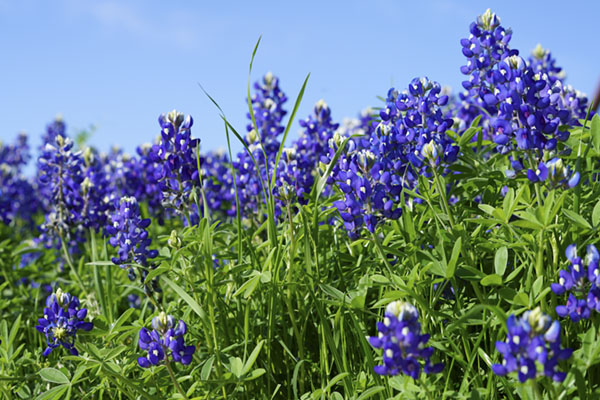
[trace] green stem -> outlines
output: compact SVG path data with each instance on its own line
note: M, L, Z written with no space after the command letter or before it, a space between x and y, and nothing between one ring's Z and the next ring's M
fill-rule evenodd
M86 288L77 270L74 265L70 255L67 248L62 234L59 234L59 238L61 242L61 245L65 259L67 263L71 269L76 278L77 282L86 296L88 293Z
M532 392L534 397L534 400L543 400L543 397L541 393L538 385L535 379L530 379L530 383L532 388Z
M433 171L436 188L440 197L440 202L448 218L451 227L453 230L455 225L454 220L452 215L450 212L449 206L447 200L446 191L442 188L437 171L437 167L435 165L431 165Z
M185 393L177 381L172 369L168 355L165 352L165 364L168 371L171 379L175 386L177 390L185 400L189 400Z

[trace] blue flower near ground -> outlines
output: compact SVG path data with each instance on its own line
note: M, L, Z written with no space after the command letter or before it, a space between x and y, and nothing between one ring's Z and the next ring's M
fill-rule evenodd
M429 339L430 334L421 334L421 328L418 318L418 311L413 305L400 301L395 301L386 306L384 322L377 322L378 336L367 338L373 347L383 349L383 365L374 366L375 373L382 375L396 375L403 373L418 380L421 370L421 363L424 367L424 372L428 374L441 372L444 366L442 363L432 365L430 359L434 351L433 347L425 347Z
M174 318L170 315L162 312L152 320L152 332L144 327L139 331L139 347L147 352L147 356L138 358L138 364L142 367L147 368L153 365L157 365L171 354L173 361L182 363L184 365L190 364L195 350L195 346L186 346L183 337L187 331L187 327L184 321L180 320L176 325Z
M87 312L87 308L80 308L80 303L78 298L69 294L64 292L59 288L56 292L48 296L46 300L46 308L44 308L44 317L37 320L39 324L36 329L46 335L47 347L42 354L46 357L56 348L62 346L68 350L73 355L78 355L78 352L74 346L77 330L90 331L94 325L90 322L84 322Z
M559 322L542 313L539 307L531 311L526 311L519 319L513 314L508 318L506 325L508 332L506 341L496 341L496 348L503 357L502 364L492 364L492 371L497 375L503 376L518 370L518 378L522 383L530 379L535 379L538 375L538 363L542 368L541 374L549 377L558 382L562 382L566 378L566 373L558 370L558 361L566 360L572 355L572 349L561 349L560 331L561 327Z

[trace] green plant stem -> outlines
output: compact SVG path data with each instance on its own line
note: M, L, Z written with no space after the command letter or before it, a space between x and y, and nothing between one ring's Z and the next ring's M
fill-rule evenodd
M530 379L530 383L532 388L532 392L534 397L534 400L543 400L543 397L541 393L538 385L535 379Z
M67 263L71 269L76 278L77 282L80 286L85 295L89 294L77 270L74 265L70 255L67 248L62 234L59 234L59 240L61 241L61 245L63 252L63 254Z
M445 190L443 190L439 177L436 166L432 165L432 171L433 171L436 188L440 197L440 202L442 207L448 218L451 227L453 230L455 226L454 219L450 211Z
M169 358L169 357L165 350L165 364L171 379L174 385L177 390L185 400L189 400L185 393L177 381L172 369Z

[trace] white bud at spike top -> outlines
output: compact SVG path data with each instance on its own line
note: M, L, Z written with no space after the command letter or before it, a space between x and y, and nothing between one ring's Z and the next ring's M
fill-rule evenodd
M400 321L406 320L410 320L414 319L418 317L418 312L416 308L412 304L398 300L392 302L387 305L386 310L386 314L392 314Z
M441 150L438 144L436 144L432 139L430 142L426 143L423 147L421 151L421 155L426 159L433 163L436 163L439 157Z

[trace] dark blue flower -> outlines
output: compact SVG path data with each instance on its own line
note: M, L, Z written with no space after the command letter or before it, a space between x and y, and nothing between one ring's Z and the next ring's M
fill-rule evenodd
M557 369L558 361L565 360L571 356L573 350L561 348L560 333L560 323L543 314L539 307L531 311L527 311L519 318L511 314L506 323L508 332L506 341L496 341L496 348L503 357L502 364L492 364L492 370L496 375L503 376L518 370L518 378L522 383L530 379L535 379L538 375L538 364L542 366L543 375L550 377L555 381L562 382L567 374Z
M592 310L600 311L599 297L600 291L599 286L600 280L599 278L600 274L599 265L600 255L594 245L588 245L585 259L580 258L577 253L577 249L575 244L570 244L565 251L570 264L567 270L560 270L558 283L552 283L551 288L554 293L558 295L569 294L566 304L557 306L556 311L560 317L568 317L574 322L589 318Z
M151 332L145 327L140 330L139 337L139 345L141 349L147 351L146 357L138 357L138 364L145 368L158 364L171 354L173 361L187 365L191 363L195 350L195 346L186 346L184 340L184 336L187 331L187 326L181 319L176 325L173 317L162 312L152 320L152 326L153 330Z
M79 355L75 347L74 348L77 330L90 331L93 327L93 323L84 321L87 314L87 309L80 307L80 303L77 297L73 296L59 289L55 292L46 298L46 308L44 308L44 317L38 320L39 325L35 328L46 335L47 347L42 354L46 357L57 347L62 346L68 350L73 355Z
M117 211L112 217L112 224L105 227L110 236L109 243L114 247L119 247L118 256L111 259L115 264L120 265L124 268L129 267L130 276L135 280L135 275L132 264L138 264L144 267L148 266L147 260L155 257L159 254L157 250L150 250L149 247L152 241L146 229L151 223L151 219L142 219L141 217L138 203L136 199L132 197L122 197L119 203Z
M368 338L370 343L373 347L383 349L383 365L374 366L374 371L381 375L395 375L402 373L418 380L421 370L421 365L423 360L423 369L426 374L442 372L443 364L431 364L430 358L433 353L433 347L425 347L430 337L428 334L421 334L421 328L418 318L418 311L413 305L400 301L394 301L386 307L384 322L377 322L378 336Z

